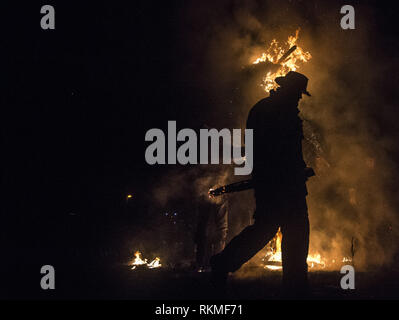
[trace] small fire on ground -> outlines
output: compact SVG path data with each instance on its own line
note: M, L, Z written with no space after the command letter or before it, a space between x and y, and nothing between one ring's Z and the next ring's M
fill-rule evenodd
M274 270L282 270L282 256L281 245L283 236L280 227L272 240L267 244L266 249L267 250L266 255L261 259L265 269ZM308 254L307 260L308 268L312 270L320 270L330 266L336 263L336 260L329 261L321 256L318 252L314 254ZM352 258L344 257L342 260L343 263L348 263L352 262Z
M149 269L159 268L163 265L160 263L160 259L161 258L157 257L155 259L148 263L148 260L146 259L143 260L139 251L136 251L134 255L135 257L133 261L129 264L133 267L130 269L134 270L139 266L150 268Z

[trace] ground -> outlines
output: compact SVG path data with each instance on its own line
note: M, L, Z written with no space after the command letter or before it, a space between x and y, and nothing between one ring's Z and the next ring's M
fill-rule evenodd
M259 267L247 267L230 276L228 283L228 293L225 297L216 296L209 280L210 274L206 272L200 273L187 269L141 269L131 270L127 264L121 264L90 266L72 266L57 273L56 282L56 290L50 290L44 291L40 289L40 275L36 276L38 281L32 282L25 286L17 286L7 294L7 298L64 299L103 299L156 300L209 300L222 298L236 300L257 300L280 299L281 271L269 271ZM397 273L385 271L375 272L356 272L356 290L341 290L340 285L340 280L342 276L338 271L312 271L308 274L312 291L312 299L341 299L345 300L362 299L399 299L399 278Z

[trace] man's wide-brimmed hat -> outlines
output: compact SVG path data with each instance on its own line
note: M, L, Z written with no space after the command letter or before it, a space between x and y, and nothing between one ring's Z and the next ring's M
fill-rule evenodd
M308 78L304 75L300 73L292 71L289 71L286 76L282 77L277 77L275 80L276 83L282 87L286 87L297 88L300 92L309 96L311 96L309 92L307 90Z

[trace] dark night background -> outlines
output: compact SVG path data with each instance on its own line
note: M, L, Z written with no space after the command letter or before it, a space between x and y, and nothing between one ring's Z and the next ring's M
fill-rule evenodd
M179 127L231 126L231 114L221 115L216 112L217 105L228 98L230 91L224 88L217 97L210 88L212 80L206 70L206 41L195 41L197 35L212 34L212 29L207 23L207 17L188 22L185 16L187 8L198 7L198 14L212 12L213 1L185 1L163 2L141 1L128 2L116 1L98 1L91 3L79 1L26 1L26 3L1 4L1 73L2 205L0 233L2 267L10 282L1 296L30 296L31 286L38 286L40 265L56 263L62 278L78 282L86 277L85 268L100 261L98 248L109 247L116 251L124 225L139 229L152 226L145 209L152 205L150 190L160 177L171 170L170 166L151 167L145 163L145 132L151 128L165 128L168 120L176 120ZM367 54L392 61L398 52L396 11L379 1L350 1L354 5L361 3L374 11L375 22L373 38L375 51ZM376 83L375 91L397 103L398 68L385 73L382 83ZM305 1L278 1L279 5L294 6L311 23L317 23L324 6ZM45 31L40 28L40 7L45 4L54 5L56 13L56 31ZM392 139L399 139L397 122L393 121L394 127L385 127L384 123L379 124ZM224 15L240 6L240 1L224 1ZM128 193L134 194L134 215L125 207L125 198ZM79 248L84 254L78 252L71 262L74 251L69 248ZM398 111L392 108L391 117L397 119ZM399 155L392 152L392 161L396 163ZM273 10L271 3L263 5L265 10ZM395 177L392 188L399 185Z

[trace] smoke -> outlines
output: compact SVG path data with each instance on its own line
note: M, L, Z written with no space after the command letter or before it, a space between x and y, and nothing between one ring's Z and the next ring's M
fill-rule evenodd
M328 162L327 166L316 158L315 168L319 178L309 180L308 186L309 192L308 202L312 229L311 240L311 250L316 250L327 257L350 257L354 252L354 264L359 268L365 268L386 265L390 263L396 248L398 220L394 210L393 195L389 184L395 170L387 146L392 145L392 137L382 135L379 120L383 123L388 119L378 119L375 115L375 107L384 108L384 97L375 95L376 79L380 71L374 57L358 52L368 52L373 49L372 31L365 27L349 37L337 36L331 37L329 42L324 39L330 35L328 28L322 25L318 34L309 42L309 46L314 48L314 60L309 63L306 73L311 80L310 90L314 93L313 98L302 102L302 113L304 118L316 123L324 140L324 148L322 158ZM368 25L366 21L360 19L359 24ZM330 46L333 38L334 45Z
M173 170L168 171L158 182L153 189L153 198L159 206L167 206L169 202L187 200L187 198L203 201L217 201L217 197L213 200L209 198L208 193L209 189L226 184L229 177L229 172L231 169L226 166L198 165L199 166L183 167L179 167Z
M338 30L331 31L331 24L322 24L317 28L317 32L311 32L304 40L304 46L313 53L313 59L304 69L304 73L311 79L310 90L314 93L312 98L304 100L301 105L302 116L317 125L320 134L324 140L322 144L323 152L316 159L314 166L318 177L310 180L308 184L309 193L308 200L311 228L311 236L310 251L318 252L323 256L337 259L354 256L354 264L359 268L370 268L389 264L396 250L398 220L395 211L390 184L395 170L388 148L393 142L392 136L382 134L381 124L387 123L386 119L375 117L375 107L384 108L384 103L389 103L383 95L376 95L375 87L380 79L380 66L388 62L374 60L375 56L363 53L373 51L375 45L372 27L373 18L366 8L360 8L361 14L357 24L361 26L355 33L346 35Z
M362 269L390 265L395 254L398 237L398 218L395 212L394 173L396 169L391 153L398 152L395 145L394 133L384 126L392 123L391 114L395 100L376 89L383 87L385 70L392 70L394 60L387 60L382 52L376 49L378 34L372 29L375 23L372 11L367 5L356 5L356 30L343 31L340 27L340 5L329 3L290 1L259 2L255 1L219 1L196 3L181 12L179 30L186 30L181 36L187 47L192 48L192 60L201 55L201 64L181 75L196 82L211 97L212 103L202 109L212 127L244 128L249 109L259 100L267 95L260 86L261 77L248 76L244 69L267 48L272 38L282 42L301 28L298 44L312 55L312 59L298 70L310 78L308 90L313 95L303 99L300 104L301 115L304 120L305 132L304 152L307 163L315 169L317 175L308 181L308 202L311 227L310 254L318 253L329 262L336 260L334 267L341 266L343 257L354 258L355 267ZM158 204L165 205L170 201L181 198L183 193L208 201L207 190L211 187L238 180L232 174L232 168L208 165L177 169L168 173L155 189L154 195ZM252 191L230 195L230 238L250 223L254 205ZM305 145L316 140L317 148ZM188 66L191 61L188 57L185 62Z
M204 80L203 85L212 87L209 94L214 96L215 103L209 112L215 124L232 128L244 127L249 109L265 94L260 87L260 79L246 76L243 70L264 50L273 38L283 42L300 27L299 45L314 57L298 70L310 78L308 90L312 93L312 98L304 98L300 104L301 114L310 130L305 130L308 140L310 134L316 134L320 148L316 153L305 147L307 164L314 166L317 176L308 181L309 196L307 197L311 226L310 253L320 253L325 259L341 261L343 257L354 258L354 264L359 268L375 267L389 264L395 254L398 231L398 220L394 207L395 194L391 191L395 165L390 155L394 147L395 140L383 124L390 123L389 112L393 100L379 94L375 87L384 80L381 75L393 65L393 61L385 61L376 47L377 33L372 29L375 24L372 9L364 5L356 5L356 31L345 31L340 28L340 4L293 1L264 2L250 1L220 1L212 4L206 3L201 7L189 8L185 13L184 23L195 25L202 32L188 31L187 41L197 48L204 48L199 54L205 55L205 67L197 77ZM242 199L250 208L254 200L246 196ZM376 112L376 108L381 109L380 116Z

